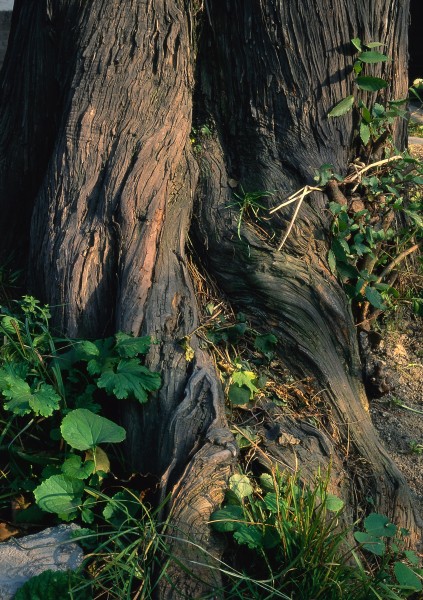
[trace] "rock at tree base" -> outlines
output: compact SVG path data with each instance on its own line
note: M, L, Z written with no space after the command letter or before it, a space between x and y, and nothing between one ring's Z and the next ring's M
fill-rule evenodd
M12 599L17 590L29 579L47 570L59 571L74 570L79 567L83 559L82 549L75 543L69 543L71 533L79 528L73 524L49 528L37 534L16 539L12 538L8 541L0 544L0 600L7 600Z

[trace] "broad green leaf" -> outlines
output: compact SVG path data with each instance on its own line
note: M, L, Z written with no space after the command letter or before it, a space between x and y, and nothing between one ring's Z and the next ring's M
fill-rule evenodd
M247 545L251 549L258 549L263 547L263 535L259 527L254 525L250 525L242 524L239 528L234 534L234 538L239 544L243 544Z
M362 115L363 121L364 121L368 124L372 121L372 117L370 112L368 108L362 103L361 108Z
M358 51L360 51L362 50L361 39L359 38L353 38L351 41L351 42Z
M116 349L119 355L123 358L133 358L141 354L146 354L151 346L151 338L147 336L143 337L134 337L119 331L115 336L116 342Z
M210 523L215 530L221 532L230 532L237 531L245 520L244 513L242 507L235 505L229 505L212 513L210 517Z
M361 122L360 127L360 137L365 147L367 145L370 139L370 129L368 125L363 122Z
M374 536L379 537L391 537L396 534L397 528L395 524L391 523L389 519L384 515L376 513L370 513L364 521L364 527L367 533Z
M148 392L154 391L159 389L161 384L161 378L160 374L151 372L145 367L139 364L137 359L124 360L119 361L117 367L114 365L109 365L102 373L97 382L98 387L106 390L109 394L121 399L133 397L143 403L147 402L148 396Z
M108 419L99 415L97 415L86 409L77 409L68 413L62 421L61 430L64 440L72 447L82 451L91 449L102 443L118 443L123 441L126 437L126 433L124 429Z
M325 505L326 509L332 512L338 512L343 508L344 504L343 500L342 500L336 496L331 494L327 494L325 501Z
M248 403L250 399L250 390L243 386L241 387L233 382L229 387L228 394L228 398L232 405L236 406L240 406L244 405Z
M415 592L422 591L423 587L420 579L412 569L403 563L397 561L394 565L394 573L397 580L400 585L409 588Z
M116 362L117 362L117 358L114 356L114 352L115 342L114 338L110 337L102 340L98 340L94 342L94 344L98 351L96 355L88 361L87 368L88 372L92 375L100 375L103 369L107 366Z
M241 474L235 474L229 478L229 488L236 494L238 498L242 499L252 494L253 492L253 488L251 484L250 480L247 475Z
M419 558L414 551L406 550L404 552L405 558L413 565L418 566L420 561L419 562Z
M50 417L54 411L59 410L61 399L52 386L42 383L38 390L34 390L29 400L29 404L34 413L38 416Z
M387 87L389 83L383 79L378 77L364 76L360 76L356 78L356 82L359 88L365 91L373 92L378 91Z
M369 63L374 63L385 62L389 60L387 56L383 54L373 50L369 51L365 51L360 54L359 58L362 62Z
M271 358L274 354L275 346L278 340L276 336L272 334L268 334L264 335L260 335L256 336L254 343L254 348L263 353L267 358Z
M8 401L4 405L6 409L20 416L33 412L38 416L42 416L47 417L52 415L54 411L59 408L61 399L52 386L42 383L39 388L32 391L28 383L21 378L12 374L8 374L3 369L0 375L0 388L3 394Z
M20 323L16 318L9 316L4 316L1 320L1 325L4 332L10 335L15 335L19 330L20 332Z
M378 556L383 556L385 552L385 544L379 537L375 537L367 533L363 532L355 532L354 537L359 544L361 544L364 549Z
M351 110L353 106L354 102L354 96L350 95L344 99L339 102L328 114L329 118L342 116Z
M76 508L80 506L82 502L82 495L84 488L84 484L81 480L71 479L63 475L54 475L42 483L34 490L34 495L37 503L40 508L45 511L62 515L69 515L74 514Z
M77 455L73 455L67 459L66 459L62 466L62 471L68 478L73 479L71 478L83 480L88 478L92 474L94 470L94 463L91 459L83 463L81 457Z
M382 297L378 291L372 287L368 285L365 290L365 295L370 304L376 308L382 310L384 310L386 307L383 301Z
M235 371L232 375L232 381L236 384L241 387L243 386L248 388L250 392L250 399L252 399L255 393L259 391L255 384L256 380L256 375L254 372L241 370L242 371Z

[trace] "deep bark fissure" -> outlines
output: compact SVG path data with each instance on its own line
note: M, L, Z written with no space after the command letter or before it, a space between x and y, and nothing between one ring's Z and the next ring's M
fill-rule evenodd
M375 437L368 414L353 323L344 294L326 264L329 218L324 194L314 194L304 204L283 252L279 252L243 220L240 240L237 233L238 217L228 179L237 179L246 191L271 190L274 205L287 193L313 180L314 170L326 162L344 173L353 152L354 117L327 120L328 109L352 91L350 38L382 41L393 58L391 96L398 97L405 91L405 31L408 2L357 0L352 7L340 0L236 0L224 3L207 2L207 11L197 26L189 5L173 0L80 2L17 0L10 48L3 72L1 100L5 109L0 120L0 207L9 220L1 227L3 251L11 252L18 229L23 248L31 246L29 276L31 291L54 306L54 326L71 336L100 337L117 330L152 335L158 342L148 354L148 366L162 373L163 386L145 406L127 402L121 416L128 433L127 452L135 469L153 474L161 480L162 497L172 491L173 534L195 540L212 553L215 543L207 524L208 516L221 500L237 452L226 422L223 392L211 358L194 334L200 322L185 250L189 226L197 251L232 304L245 312L253 325L278 334L278 352L294 374L313 377L316 392L323 395L343 439L366 462L368 482L362 483L362 495L373 485L377 507L417 533L406 484ZM332 463L334 480L350 501L355 494L352 484L341 479L355 476L342 454L323 433L276 411L268 416L302 441L297 452L264 442L269 453L291 467L314 456L305 474ZM198 581L172 567L171 577L189 597L197 597L208 583L217 584L212 570L197 566ZM196 120L213 123L214 135L203 140L199 157L189 145L195 72ZM263 226L281 236L292 216L291 206ZM195 546L174 545L175 554L190 565L199 557ZM180 342L187 335L196 354L189 363ZM27 66L21 80L12 73L20 59ZM196 57L193 50L196 26L201 31ZM163 587L162 596L172 596L171 587ZM12 138L12 126L20 132Z

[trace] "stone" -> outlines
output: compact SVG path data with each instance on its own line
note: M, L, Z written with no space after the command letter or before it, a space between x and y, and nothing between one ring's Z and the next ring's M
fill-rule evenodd
M29 579L47 570L59 571L76 570L81 564L83 560L83 550L74 542L68 542L72 532L79 529L76 525L71 524L48 528L39 533L19 538L13 538L0 544L0 600L8 600L12 599L17 590Z

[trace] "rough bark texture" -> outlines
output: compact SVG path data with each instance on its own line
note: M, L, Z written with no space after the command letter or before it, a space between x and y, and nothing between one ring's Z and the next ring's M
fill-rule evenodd
M354 152L353 116L328 121L326 114L335 103L352 91L350 38L381 41L395 61L385 66L393 80L390 97L403 97L406 87L406 31L409 2L396 0L291 0L236 0L204 3L199 42L189 3L173 0L118 0L64 1L16 0L11 41L2 76L0 131L0 193L2 214L9 217L1 224L2 250L9 253L19 237L22 248L30 246L29 277L32 292L54 306L55 327L71 336L98 337L117 330L152 335L158 339L148 358L150 367L163 373L163 388L144 407L128 403L122 418L128 431L128 453L136 469L159 476L164 494L172 491L174 536L195 540L212 553L216 546L206 523L221 498L237 452L224 417L223 394L211 360L192 336L195 359L188 363L179 341L199 326L195 296L186 263L185 243L190 223L198 252L234 306L243 309L257 327L277 333L280 353L295 373L313 377L317 391L324 395L350 454L365 464L359 493L371 493L379 509L416 532L415 519L404 480L376 438L368 415L353 324L344 294L328 270L326 260L329 222L324 194L314 195L304 206L282 253L244 222L239 240L228 178L239 180L246 191L277 190L274 200L313 180L314 170L328 161L343 173ZM309 460L310 451L318 457L312 467L333 462L337 481L352 471L324 434L275 414L270 416L302 440L297 454L269 445L268 450L286 465ZM211 570L198 568L195 580L175 570L169 576L186 597L198 597L209 584L216 584ZM189 144L194 96L198 118L212 123L216 134L204 142L200 161L196 161ZM291 214L290 207L268 225L281 235ZM174 547L181 559L197 560L195 546ZM17 78L13 69L22 61L23 78ZM170 586L164 587L163 598L176 595ZM356 491L344 485L351 501ZM195 195L195 219L191 220Z

